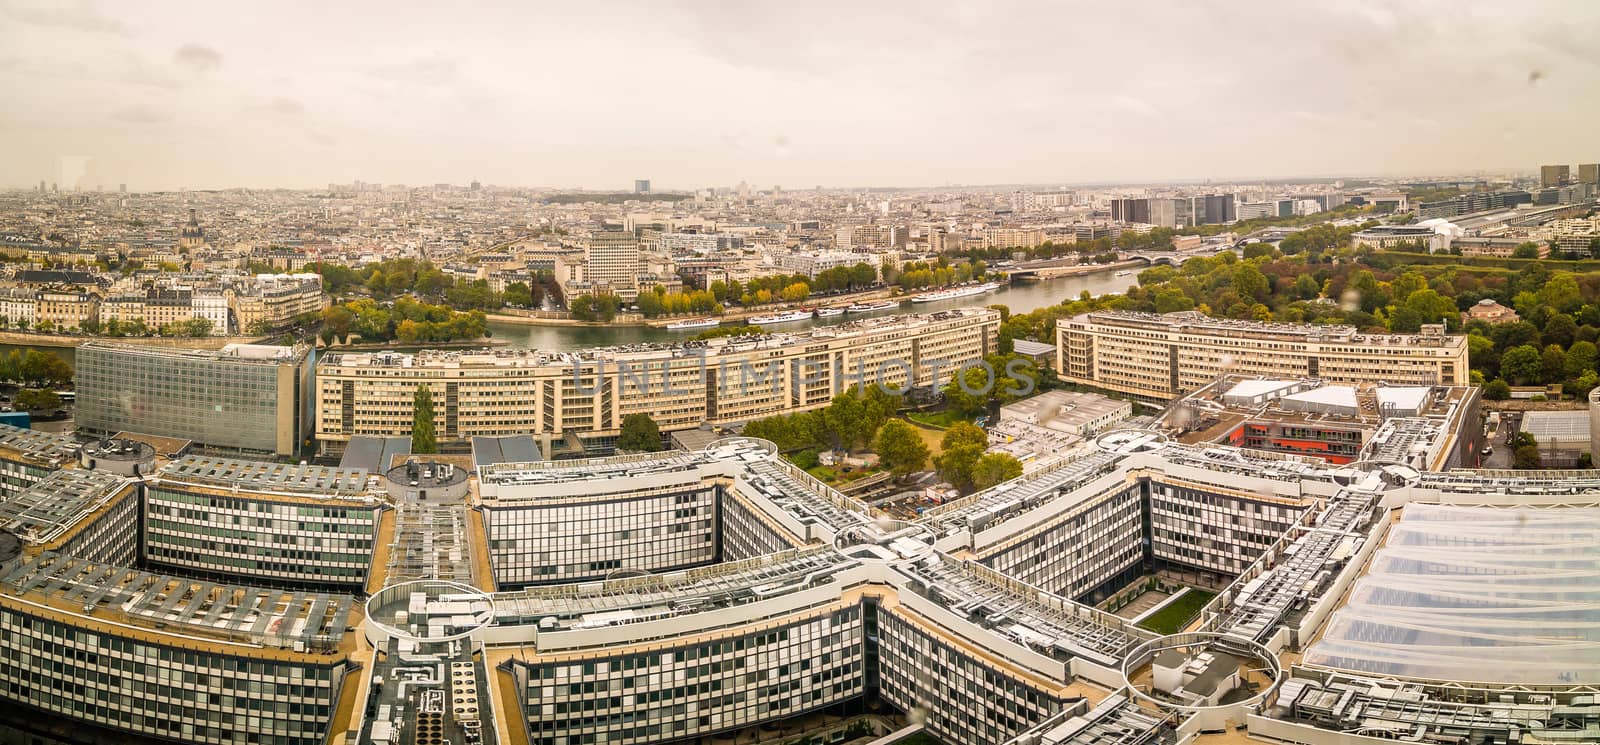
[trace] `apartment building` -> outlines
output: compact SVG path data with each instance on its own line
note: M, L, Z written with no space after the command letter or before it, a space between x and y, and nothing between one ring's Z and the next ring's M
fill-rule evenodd
M96 294L74 290L56 289L48 289L38 292L35 327L68 330L80 328L85 321L99 320L100 298Z
M289 326L300 316L319 313L329 304L328 296L324 293L320 274L290 274L286 275L260 275L251 280L233 284L227 296L227 302L234 315L237 331L247 334L261 328L277 329Z
M625 297L632 297L635 290L636 277L642 270L641 256L637 238L630 232L606 231L593 233L584 239L583 244L587 266L584 278L589 282L602 283L612 288L614 292Z
M75 381L78 397L75 421L80 429L103 435L126 431L192 440L200 445L220 449L291 456L298 454L309 434L313 413L309 399L312 387L313 355L308 347L230 344L219 350L172 349L90 342L78 347Z
M553 439L571 433L600 448L619 433L622 419L632 413L647 413L666 431L699 427L702 423L732 424L775 414L823 407L841 390L882 381L904 388L927 387L950 380L957 365L980 359L996 350L999 315L994 310L973 308L918 315L870 319L796 333L752 338L725 338L681 345L645 345L564 353L522 350L324 355L317 368L315 434L324 452L340 451L353 435L409 436L414 422L413 399L418 386L429 385L435 403L436 427L441 443L463 443L468 437L533 433L547 449Z
M0 288L0 328L32 328L37 318L38 297L36 291L27 288L12 287L8 288Z
M1163 314L1109 311L1084 314L1057 323L1057 368L1062 380L1118 392L1148 403L1164 403L1201 388L1226 373L1297 379L1314 378L1333 383L1387 382L1392 384L1466 386L1469 372L1465 337L1445 334L1442 326L1426 326L1418 334L1364 334L1349 326L1265 323L1211 318L1194 311Z

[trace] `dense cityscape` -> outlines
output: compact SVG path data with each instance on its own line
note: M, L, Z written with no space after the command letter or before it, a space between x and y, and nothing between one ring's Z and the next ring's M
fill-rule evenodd
M1600 169L1600 138L1558 116L1538 138L1515 133L1490 97L1594 120L1579 8L1528 8L1494 21L1486 4L1444 9L1175 8L1120 66L1116 91L1060 72L1132 27L1095 9L992 12L1037 23L996 46L981 8L852 9L848 22L767 7L520 10L494 6L467 25L410 9L308 8L246 20L237 8L131 11L87 4L0 6L0 74L19 88L0 185L0 745L191 743L223 745L1240 745L1575 745L1600 742ZM1179 25L1222 62L1184 88L1239 84L1226 106L1161 82L1195 52L1166 38ZM1373 86L1374 56L1443 92ZM932 90L940 96L912 127L894 102ZM1182 155L1148 133L1177 131L1206 146ZM1462 61L1466 48L1507 55L1493 70ZM1255 52L1298 65L1292 87ZM1302 86L1348 108L1332 112L1305 103ZM854 117L847 138L811 112ZM1334 62L1310 73L1300 42ZM32 55L76 44L72 62ZM1483 88L1475 109L1447 96ZM610 59L575 53L609 41Z

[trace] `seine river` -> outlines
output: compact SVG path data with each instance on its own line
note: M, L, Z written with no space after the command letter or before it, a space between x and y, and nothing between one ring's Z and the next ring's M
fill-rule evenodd
M1119 293L1136 283L1136 274L1119 276L1110 270L1091 274L1006 286L992 293L947 301L918 304L903 302L898 312L925 312L960 307L1004 304L1013 312L1021 313L1056 304L1087 291L1092 295ZM507 341L514 347L562 350L643 342L657 342L690 338L699 330L672 331L661 328L632 326L620 327L585 327L539 326L490 322L489 328L493 337ZM861 317L848 314L844 316L783 325L777 328L787 331L822 325L834 325ZM890 314L897 311L884 311L876 315Z
M897 312L925 312L958 307L1004 304L1017 313L1027 312L1075 298L1086 290L1092 295L1119 293L1136 283L1136 275L1117 276L1112 270L1003 287L992 293L947 301L919 304L903 302L898 311L884 311L876 316ZM493 337L507 341L513 347L546 349L559 351L643 342L659 342L690 338L697 330L672 331L661 328L634 326L593 327L561 326L537 326L490 322L489 328ZM861 316L847 315L838 317L783 325L782 330L797 330L813 326L843 323ZM59 354L70 363L75 362L75 350L70 348L21 346ZM0 344L0 355L20 345Z

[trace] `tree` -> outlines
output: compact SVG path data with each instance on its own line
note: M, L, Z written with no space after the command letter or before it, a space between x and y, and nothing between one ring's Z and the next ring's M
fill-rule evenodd
M1548 279L1537 291L1540 301L1554 310L1563 313L1571 313L1581 306L1583 300L1581 291L1574 275L1570 272L1560 271L1551 274Z
M1501 371L1503 377L1516 384L1523 384L1541 379L1543 364L1541 352L1533 346L1525 344L1507 350L1501 357Z
M1498 401L1510 398L1510 389L1505 380L1497 378L1484 386L1483 395L1484 399Z
M933 459L940 478L950 483L963 493L970 491L973 487L972 470L977 461L983 456L986 445L976 444L963 444L953 448L946 448L943 453Z
M1023 471L1022 464L1014 457L1005 453L987 453L980 457L972 467L972 483L976 489L981 490L1021 476Z
M948 451L966 445L977 445L981 447L987 447L988 440L985 431L974 424L966 421L959 421L946 430L941 441L941 451Z
M625 416L622 421L620 434L617 443L617 449L642 452L654 452L662 450L661 436L658 424L646 413L636 413Z
M503 300L506 304L519 307L531 307L534 303L532 290L528 284L523 282L515 282L506 286L503 296Z
M1577 378L1588 372L1596 372L1598 363L1600 363L1600 347L1590 341L1577 341L1572 344L1566 353L1566 376L1570 378Z
M980 365L972 365L953 378L942 390L945 400L949 407L967 416L975 415L985 410L989 398L997 382L991 373L996 368L986 368Z
M50 389L24 389L18 393L15 399L15 405L25 411L38 411L55 409L61 405L61 399L55 391Z
M430 388L425 384L419 386L414 395L414 423L412 437L412 452L418 454L431 454L437 452L434 418L435 414Z
M898 419L891 419L883 424L878 430L873 442L873 449L879 457L881 463L891 471L897 479L903 479L911 474L924 468L929 456L929 449L914 427Z
M828 406L822 410L823 430L835 446L849 452L857 445L864 442L872 432L864 427L867 422L865 407L861 399L848 391L837 394Z
M1566 375L1567 360L1565 351L1559 346L1555 344L1550 344L1541 352L1541 369L1542 381L1546 383L1554 383L1562 381Z
M1539 258L1539 248L1537 244L1532 242L1526 242L1519 245L1513 249L1512 258L1523 259L1535 259Z
M1542 465L1540 453L1537 444L1517 446L1514 451L1512 465L1514 469L1525 470L1539 469Z

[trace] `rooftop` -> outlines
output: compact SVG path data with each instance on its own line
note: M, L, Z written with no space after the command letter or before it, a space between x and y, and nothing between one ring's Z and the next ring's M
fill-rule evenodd
M95 563L53 553L43 553L32 560L18 563L0 579L0 585L13 595L51 600L68 612L118 623L127 623L180 634L295 651L331 650L340 646L351 621L352 598L344 595L226 585Z
M11 530L29 543L44 544L55 541L108 503L128 482L120 476L106 472L75 469L58 470L11 497L0 501L0 528Z
M548 367L566 372L576 365L604 361L611 362L683 359L691 362L703 358L754 350L791 348L824 340L859 338L873 339L889 331L899 329L909 330L934 323L963 318L998 318L998 312L985 308L960 308L925 314L914 314L869 318L792 333L765 333L753 336L723 337L708 340L671 343L644 343L561 352L545 350L509 349L447 351L427 350L411 354L392 352L355 353L330 353L321 355L319 364L324 367L365 368L435 368L458 369L531 368ZM752 327L752 334L761 331Z
M28 460L42 463L67 461L77 457L78 446L75 440L67 435L0 424L0 448Z
M124 344L106 341L93 340L80 345L79 350L99 351L124 355L135 355L173 360L180 359L223 361L245 363L274 364L289 361L298 361L311 353L310 346L286 346L232 343L216 350L177 348Z
M1600 659L1600 630L1592 609L1600 606L1600 507L1558 507L1552 508L1461 506L1415 503L1408 506L1343 606L1332 617L1323 636L1305 653L1305 662L1384 676L1507 684L1571 684L1593 680L1593 660Z
M335 496L358 496L366 493L368 473L365 469L350 469L311 465L295 465L202 456L186 456L163 467L157 472L160 478L176 481L264 492L279 492Z

